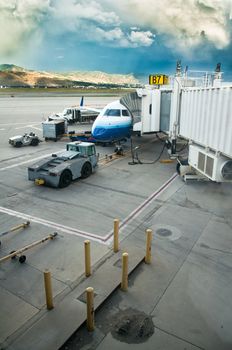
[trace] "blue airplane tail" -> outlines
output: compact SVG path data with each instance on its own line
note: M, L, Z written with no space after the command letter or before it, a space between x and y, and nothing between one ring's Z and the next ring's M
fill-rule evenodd
M82 96L81 99L80 103L80 107L83 107L84 105L84 96Z

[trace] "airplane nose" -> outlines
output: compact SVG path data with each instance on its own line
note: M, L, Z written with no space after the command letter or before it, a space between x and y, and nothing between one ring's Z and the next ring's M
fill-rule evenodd
M103 134L104 136L105 130L105 128L99 127L95 127L92 132L93 137L97 139L98 138L100 138Z

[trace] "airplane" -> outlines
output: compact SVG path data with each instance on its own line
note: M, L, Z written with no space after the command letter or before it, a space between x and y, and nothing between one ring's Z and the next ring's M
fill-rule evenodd
M91 140L94 140L103 144L110 143L115 143L130 138L132 127L132 116L126 107L117 100L108 104L102 109L98 109L84 106L84 96L82 96L80 102L79 107L74 107L63 110L68 111L75 108L79 110L81 114L85 114L87 112L93 112L98 114L92 126L91 135ZM60 113L49 117L48 120L64 119L71 123L67 117L67 112L66 115L63 111L63 114ZM71 120L73 117L73 112L70 115Z
M110 143L119 141L124 140L130 137L132 126L132 117L128 109L117 100L106 105L103 109L99 114L95 120L92 127L92 137L98 141L104 143Z

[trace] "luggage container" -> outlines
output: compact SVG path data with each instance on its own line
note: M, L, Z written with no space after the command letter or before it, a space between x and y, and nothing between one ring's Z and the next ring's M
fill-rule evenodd
M45 138L45 142L47 140L52 140L57 141L57 139L61 138L63 135L67 133L67 122L64 120L52 120L54 121L50 121L44 122L42 123L43 131L43 137Z

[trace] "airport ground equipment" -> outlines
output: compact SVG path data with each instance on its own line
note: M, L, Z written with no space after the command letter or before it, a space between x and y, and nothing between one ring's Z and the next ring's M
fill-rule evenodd
M34 242L24 247L11 252L8 255L1 258L0 259L0 263L1 263L10 259L16 259L18 256L20 264L21 263L24 263L26 260L26 256L22 254L23 252L33 248L34 247L45 242L49 240L53 240L57 235L57 232L52 233L54 234L50 234L42 239Z
M65 136L69 136L70 140L73 141L77 141L88 142L97 143L97 140L92 137L91 131L87 131L79 132L71 131Z
M96 149L93 143L74 141L76 142L71 142L66 145L66 150L58 155L54 154L50 157L42 160L28 167L28 179L40 185L45 184L54 187L58 187L63 188L68 186L71 182L71 181L81 177L86 178L91 175L96 168L98 164L98 156L96 153Z
M51 114L53 115L48 116L47 121L65 120L68 124L72 124L78 122L82 123L87 122L89 123L95 120L98 114L98 112L90 111L86 110L82 110L79 108L74 107L70 107L63 110L63 112L59 113Z
M10 233L20 229L22 228L26 228L30 225L30 221L25 221L27 222L18 225L14 227L13 227L7 231L0 233L0 237L4 236ZM0 240L0 244L1 246L1 242Z
M9 138L9 144L10 144L15 147L27 146L31 145L32 146L37 146L41 141L38 136L35 133L31 132L30 133L26 133L23 135L17 135L13 137Z
M42 123L43 136L45 139L45 141L51 140L56 141L60 138L66 133L67 133L67 123L65 120L61 119L58 120L48 121Z
M68 124L72 124L80 120L80 110L77 108L67 108L63 110L63 112L51 114L52 115L48 116L47 121L65 120L66 120Z

